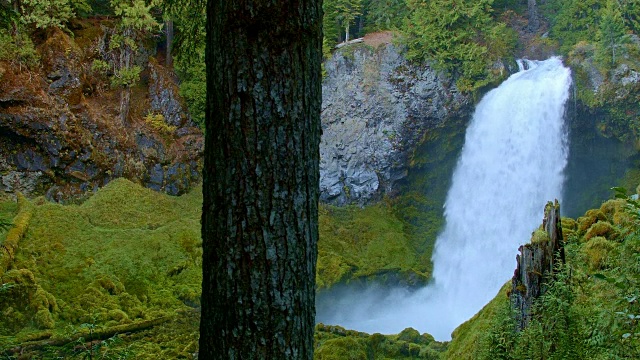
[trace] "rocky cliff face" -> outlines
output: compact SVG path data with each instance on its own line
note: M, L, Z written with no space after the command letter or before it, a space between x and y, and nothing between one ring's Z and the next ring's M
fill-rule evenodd
M45 195L50 199L58 201L78 197L103 185L117 177L126 177L154 189L176 195L184 192L200 180L199 159L203 148L201 131L194 126L179 100L175 81L168 70L146 58L141 84L133 89L131 119L125 124L119 123L117 111L119 90L110 88L107 81L91 69L91 61L99 50L101 33L88 28L93 35L89 38L80 30L73 39L63 32L55 33L37 47L42 60L39 67L29 70L8 62L0 62L0 174L0 195L19 191L27 195ZM77 44L81 41L92 45L82 47Z
M321 201L338 205L352 203L363 204L384 194L393 193L399 180L406 176L412 151L427 131L443 124L454 117L469 115L471 99L458 92L452 80L429 68L410 65L402 55L401 49L391 44L382 44L376 49L369 45L365 37L365 43L346 46L335 52L332 58L325 63L326 76L323 83L322 127L323 131L321 146L320 183Z
M28 70L11 63L0 61L0 195L18 191L31 196L44 194L50 199L59 201L82 196L117 177L125 177L153 189L171 194L181 194L200 180L199 161L203 148L202 133L192 123L181 102L174 77L169 70L155 62L148 51L136 61L144 68L140 85L132 89L131 120L125 124L118 122L119 91L108 86L108 78L90 68L94 58L108 58L103 44L108 32L103 26L75 30L75 39L62 32L55 33L37 47L42 63L37 69ZM321 201L339 205L352 203L363 204L395 191L399 180L406 176L412 152L428 131L444 124L450 119L469 115L471 99L459 93L452 80L428 67L411 66L404 58L401 49L387 41L374 48L367 38L364 43L346 46L336 52L325 64L326 76L323 83L323 136L321 146ZM150 121L150 115L161 121Z

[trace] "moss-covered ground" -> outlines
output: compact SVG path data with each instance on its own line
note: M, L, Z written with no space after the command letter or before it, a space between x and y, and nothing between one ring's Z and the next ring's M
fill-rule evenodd
M82 203L75 205L62 205L48 202L41 198L22 201L20 208L15 201L0 201L0 218L15 222L30 215L26 230L17 237L18 245L14 258L1 257L10 261L6 272L0 274L0 354L25 358L84 358L90 354L107 358L166 359L191 358L197 349L201 271L200 217L202 197L200 188L180 197L172 197L143 188L124 179L112 182ZM319 256L317 280L319 288L329 287L339 282L376 276L381 273L420 274L426 279L426 268L417 254L415 245L407 232L407 223L399 217L391 201L363 208L321 206ZM356 342L362 342L366 354L382 354L367 358L409 358L421 352L425 354L433 351L423 339L413 345L408 339L400 343L393 337L386 337L382 343L369 348L368 335L357 336ZM318 331L318 352L323 360L340 342L340 333L320 327ZM0 244L4 245L7 230L0 233Z
M31 339L38 339L41 343L69 338L86 333L82 338L88 341L93 333L106 332L113 328L132 329L141 324L161 322L158 328L177 322L199 305L201 278L201 242L199 232L201 195L197 190L180 197L171 197L143 188L125 180L116 180L80 205L58 205L37 198L31 202L35 206L25 235L21 240L9 270L1 275L0 306L0 349L6 351ZM137 341L127 345L137 354L136 358L160 358L188 357L195 349L195 342L182 339L178 330L162 347L151 349ZM56 351L57 356L81 355L83 346L73 343L71 348ZM197 321L184 332L197 333ZM0 208L10 212L14 206L5 203Z

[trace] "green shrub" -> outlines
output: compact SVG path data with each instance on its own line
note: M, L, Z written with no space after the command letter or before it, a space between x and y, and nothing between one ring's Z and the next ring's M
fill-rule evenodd
M592 271L598 270L602 269L605 265L610 251L616 247L616 243L612 242L601 236L597 236L592 238L586 242L582 249L586 256L586 260L589 268Z
M314 360L367 360L366 348L361 341L359 341L351 337L345 337L328 340L326 341L315 350Z
M599 221L591 226L587 231L584 236L584 240L587 241L595 237L599 236L603 236L609 239L615 239L618 234L617 230L608 222L604 221Z
M492 18L492 0L473 1L467 0L460 1L442 0L431 1L411 0L407 3L410 10L410 14L404 27L408 49L407 56L410 60L432 62L437 69L456 75L458 88L463 91L475 90L497 79L490 69L494 62L511 54L515 46L516 37L514 32Z
M145 122L149 125L155 130L166 136L174 133L176 129L176 126L170 125L166 123L163 114L157 114L149 113L144 118Z
M87 12L91 9L86 0L24 0L21 2L22 8L22 21L27 24L35 26L37 28L44 29L52 27L64 28L66 23L76 17L77 12Z
M22 31L17 32L15 35L11 35L8 30L0 29L0 60L5 61L14 62L22 66L30 68L34 67L39 63L39 59L33 43L29 37Z

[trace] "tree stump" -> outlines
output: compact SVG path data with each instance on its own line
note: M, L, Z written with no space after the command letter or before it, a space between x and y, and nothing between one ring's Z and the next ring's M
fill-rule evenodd
M512 281L512 288L509 296L511 305L515 312L517 330L521 331L527 326L531 318L531 308L534 300L544 294L547 284L551 279L554 273L556 264L560 261L564 265L565 259L559 204L555 199L555 203L547 202L542 226L532 234L531 242L519 247L520 254L516 256L517 266Z

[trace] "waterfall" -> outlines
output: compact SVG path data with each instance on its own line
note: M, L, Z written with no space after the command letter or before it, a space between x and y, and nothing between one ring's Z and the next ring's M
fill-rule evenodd
M455 171L445 204L445 228L438 237L432 259L434 266L434 282L425 288L414 292L401 289L381 291L372 287L362 293L334 300L334 313L329 316L319 313L319 320L366 332L397 333L408 326L432 334L437 340L448 340L452 330L471 317L493 298L504 283L511 277L516 265L515 258L519 245L529 241L532 232L541 222L545 202L561 197L564 168L567 162L567 137L563 117L571 81L570 70L564 67L558 57L544 61L519 61L520 71L510 77L497 88L487 93L478 105L466 133L465 143Z

